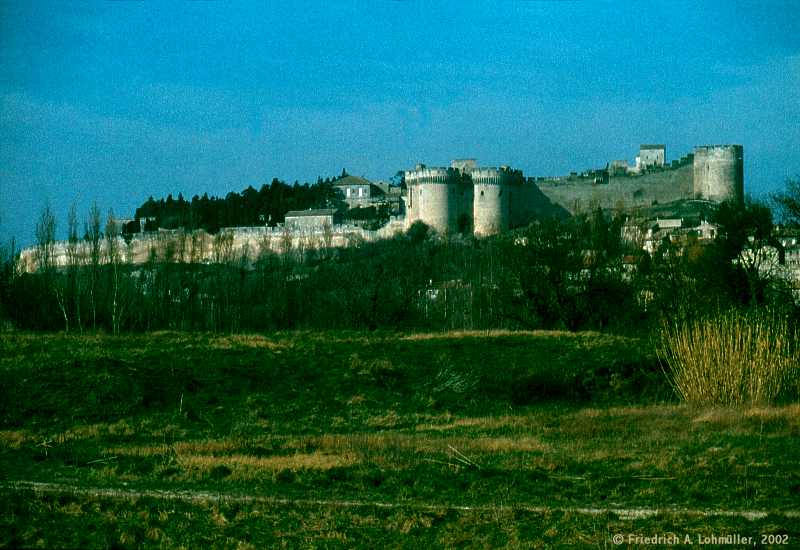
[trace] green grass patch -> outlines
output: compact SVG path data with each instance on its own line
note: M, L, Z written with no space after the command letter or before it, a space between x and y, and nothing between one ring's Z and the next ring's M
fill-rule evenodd
M647 341L597 334L491 332L443 334L314 333L238 336L163 334L120 337L13 335L0 336L0 364L5 382L0 390L0 488L11 496L4 502L6 524L32 527L4 527L6 545L87 546L276 546L404 546L411 536L432 546L536 546L605 544L617 528L630 532L668 527L708 534L743 521L736 517L693 518L674 510L767 510L773 515L750 524L754 531L792 526L784 512L795 510L800 494L800 405L708 408L678 404ZM91 496L97 488L269 497L282 502L208 502ZM632 520L609 514L544 513L544 507L562 511L571 508L660 508L665 514ZM21 480L76 488L74 494L36 494L12 487ZM300 506L313 500L363 502L373 507ZM83 521L95 527L87 534L76 527Z
M115 499L102 497L39 495L31 493L0 494L0 545L5 547L42 546L57 548L192 548L200 546L247 549L281 547L370 548L500 548L611 547L615 536L623 537L624 547L639 547L636 537L673 536L695 545L713 535L735 535L752 538L761 547L762 536L777 535L790 543L800 537L798 523L787 525L784 517L773 515L751 519L660 513L649 517L633 519L613 513L586 514L560 510L532 511L510 507L474 510L405 506L386 508L376 506L336 507L308 503L280 505L218 501L192 502L150 498ZM25 522L33 516L36 522Z

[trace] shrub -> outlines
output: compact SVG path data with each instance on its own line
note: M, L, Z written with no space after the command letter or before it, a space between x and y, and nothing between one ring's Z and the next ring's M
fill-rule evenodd
M797 387L792 387L797 370L796 332L785 319L769 313L746 313L735 311L714 317L687 323L662 331L658 352L659 356L667 366L666 374L678 395L686 402L702 404L724 404L767 403L791 393L796 394Z

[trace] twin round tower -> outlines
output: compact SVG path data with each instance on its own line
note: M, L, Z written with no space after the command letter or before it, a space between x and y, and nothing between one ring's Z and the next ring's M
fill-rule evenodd
M743 147L739 145L697 146L692 153L667 165L664 145L643 145L635 167L629 167L622 161L615 161L605 168L568 176L551 178L525 178L521 171L504 166L497 168L478 167L474 159L454 160L449 168L419 165L404 173L407 190L405 196L406 226L420 220L441 233L473 233L477 235L489 235L528 224L535 218L550 215L573 214L595 208L620 208L647 207L679 200L700 200L719 202L727 200L742 201L744 193L743 176Z

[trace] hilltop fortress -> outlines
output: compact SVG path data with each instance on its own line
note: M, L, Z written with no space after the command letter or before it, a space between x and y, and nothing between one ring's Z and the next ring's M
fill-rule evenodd
M743 201L743 147L739 145L716 145L695 147L694 152L667 164L665 145L642 145L635 164L630 167L626 161L612 161L604 168L558 177L524 177L520 171L504 166L497 168L482 168L472 159L454 160L449 168L420 165L404 173L407 190L405 196L405 227L421 220L441 233L472 232L476 235L488 235L528 224L532 220L552 215L564 216L596 208L613 209L645 208L674 201L694 199L715 202L729 200Z
M633 165L617 160L608 163L606 167L560 177L524 177L521 171L505 166L497 168L479 167L474 159L453 160L450 167L428 167L422 164L404 172L405 192L396 186L373 183L363 178L344 176L333 183L351 208L386 205L395 213L387 224L374 231L357 225L341 223L340 212L332 208L287 212L284 222L276 226L228 227L211 236L204 231L164 230L144 231L144 220L123 220L141 223L141 232L102 240L101 263L109 262L113 253L129 264L142 264L152 259L165 261L215 263L238 258L253 260L266 251L284 254L293 251L351 246L361 242L389 238L420 220L441 234L469 233L479 236L492 235L552 216L564 217L598 208L645 211L657 205L696 200L717 203L727 200L743 201L743 149L741 145L696 146L694 152L668 163L664 145L642 145ZM48 249L50 266L63 267L75 262L86 263L89 253L89 244L82 240L71 252L67 242L58 242ZM35 271L39 265L36 247L21 251L19 271Z

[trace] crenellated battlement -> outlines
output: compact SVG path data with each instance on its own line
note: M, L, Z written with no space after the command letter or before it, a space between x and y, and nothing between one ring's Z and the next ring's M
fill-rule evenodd
M504 167L479 167L474 159L453 160L450 168L430 168L420 164L413 170L406 171L406 226L420 219L442 233L463 232L470 229L476 234L490 234L528 223L534 218L556 211L575 213L598 207L609 209L646 207L678 200L700 199L715 202L743 199L743 149L741 145L706 145L694 147L694 151L669 162L666 156L666 146L661 144L646 144L641 146L634 165L622 160L611 161L605 167L570 173L563 176L523 178L520 172Z

